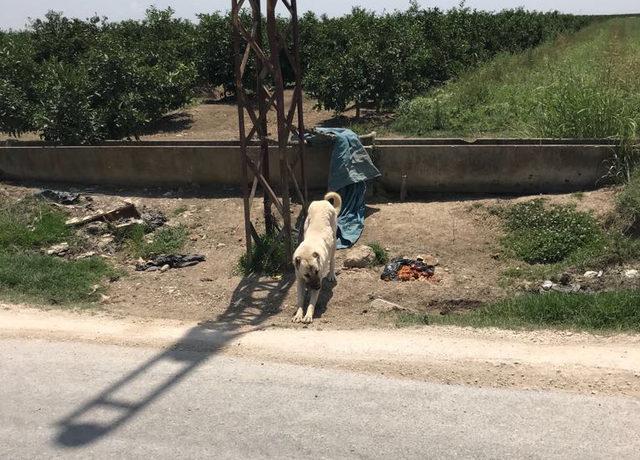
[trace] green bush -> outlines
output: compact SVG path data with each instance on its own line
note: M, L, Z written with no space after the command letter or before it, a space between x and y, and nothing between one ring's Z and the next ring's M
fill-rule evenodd
M578 211L574 207L567 205L545 205L542 199L516 204L502 211L507 231L503 243L517 257L530 264L545 264L561 262L581 250L602 246L604 241L602 232L594 217L590 214Z

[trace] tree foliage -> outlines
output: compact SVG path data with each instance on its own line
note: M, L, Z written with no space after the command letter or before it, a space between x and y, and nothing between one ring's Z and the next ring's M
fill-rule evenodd
M151 7L144 19L110 22L105 18L93 17L84 21L65 17L60 13L52 12L32 22L25 31L0 32L0 130L15 135L28 131L38 131L45 140L68 143L89 143L138 135L149 123L187 103L198 88L207 87L222 88L225 95L234 92L234 53L230 14L216 12L199 15L197 23L176 18L170 8L162 10ZM588 22L589 18L562 14L529 12L519 9L490 13L460 7L447 11L420 8L414 3L408 10L379 15L358 7L346 16L331 18L307 13L300 18L301 60L306 91L317 100L320 107L341 112L353 104L357 107L371 106L377 109L394 107L400 102L459 75L464 71L501 52L514 52L532 47L558 34L572 32ZM282 56L285 84L291 84L295 74ZM249 61L246 76L248 87L255 81L255 62ZM290 24L281 17L277 26L286 34L290 34ZM244 11L242 20L249 24L249 14Z

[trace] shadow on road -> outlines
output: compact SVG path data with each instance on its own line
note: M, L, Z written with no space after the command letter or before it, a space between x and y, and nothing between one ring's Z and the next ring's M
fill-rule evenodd
M110 433L126 422L181 381L207 360L218 352L232 340L256 328L281 310L283 301L294 282L294 275L287 275L280 280L263 280L258 277L245 277L234 291L228 308L214 320L207 321L191 329L187 334L165 351L157 355L105 389L93 399L86 403L58 423L59 431L54 443L66 447L80 447L96 441ZM176 363L180 366L160 383L146 387L147 382L142 381L148 373ZM117 394L126 394L129 388L133 394L142 385L144 389L142 395L131 400L119 398ZM109 415L107 422L102 421L105 413Z

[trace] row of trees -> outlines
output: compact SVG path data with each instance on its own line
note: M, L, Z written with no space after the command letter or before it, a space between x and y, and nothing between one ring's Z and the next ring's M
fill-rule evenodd
M230 16L221 13L201 14L197 23L175 18L172 11L150 8L142 21L129 20L115 23L96 17L84 21L68 18L52 12L34 22L24 31L0 32L0 130L14 134L38 130L46 140L70 143L88 143L137 135L151 122L187 103L197 90L204 87L221 87L229 95L234 89L234 61ZM369 105L379 108L393 107L401 100L422 92L501 52L514 52L534 46L555 35L574 31L588 22L590 18L568 15L508 10L495 14L460 8L445 12L437 9L421 9L414 5L408 11L379 15L358 8L343 17L331 18L307 13L300 20L302 63L307 93L315 97L321 107L339 112L354 104L358 107ZM285 78L291 81L293 73L285 68ZM283 19L279 24L285 32L289 26Z

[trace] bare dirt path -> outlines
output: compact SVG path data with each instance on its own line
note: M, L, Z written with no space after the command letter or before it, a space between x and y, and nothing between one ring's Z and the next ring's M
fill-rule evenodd
M424 327L413 329L340 331L244 327L236 329L218 327L214 329L205 324L171 320L156 320L127 317L115 318L106 314L84 314L60 311L44 311L23 306L0 304L0 338L28 338L198 350L253 359L333 368L449 384L465 384L483 387L507 387L529 389L555 389L591 394L612 394L640 397L640 336L622 335L598 336L566 332L536 331L518 332L489 329L477 330L448 327Z

